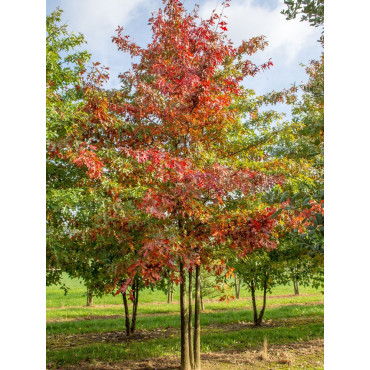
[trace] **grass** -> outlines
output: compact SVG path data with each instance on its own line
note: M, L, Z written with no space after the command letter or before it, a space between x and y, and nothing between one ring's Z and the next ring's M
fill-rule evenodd
M70 319L81 318L91 316L99 316L124 315L123 303L119 305L110 307L89 307L54 309L47 310L46 315L47 319ZM267 307L271 307L273 305L309 304L315 302L323 303L323 295L319 294L319 295L278 298L267 298ZM138 312L139 315L146 314L154 314L177 313L179 312L179 304L140 304L139 301ZM252 309L252 304L250 300L235 300L228 302L205 302L205 310L220 310L243 309ZM262 299L258 299L256 304L261 305L262 303Z
M54 307L85 306L86 304L86 288L82 281L69 278L65 273L61 281L70 289L67 294L58 286L50 286L46 288L46 308ZM140 303L167 302L167 296L163 291L146 289L140 292ZM122 305L122 299L121 295L113 296L111 293L102 297L94 297L94 305ZM174 300L179 300L179 291L177 289L174 295Z
M47 335L64 333L73 334L80 334L84 333L120 331L124 330L124 317L100 320L99 319L93 320L65 321L47 323ZM265 313L264 320L273 320L306 316L315 316L324 314L323 304L311 306L287 306L275 308L268 308ZM201 314L201 326L232 324L240 322L252 322L253 318L253 314L251 310L239 310L237 311L216 312ZM139 317L137 321L137 329L153 330L160 328L180 328L180 320L179 313L175 315L158 315L154 318L150 316Z
M65 273L61 281L71 290L65 295L63 290L58 286L51 286L46 288L46 304L47 308L58 307L60 308L74 306L82 306L86 305L86 287L80 280L69 278ZM140 294L140 303L167 303L167 295L164 291L145 289ZM122 305L122 299L120 295L114 296L110 294L102 297L94 297L94 305ZM278 286L273 289L271 295L291 295L295 293L292 285L286 286ZM315 294L321 291L310 287L300 287L300 294ZM250 296L249 292L242 286L240 294L241 298L249 298ZM179 286L174 286L174 300L179 301ZM262 295L262 292L257 292L257 295Z
M142 360L154 357L179 355L180 341L179 336L171 338L158 338L146 341L144 346L142 342L106 343L97 343L89 344L71 349L63 349L47 351L47 362L55 366L74 364L84 361L90 361L115 362L125 360ZM320 338L323 336L323 324L319 322L317 323L310 323L303 326L254 329L247 329L235 331L221 332L214 333L208 332L202 334L201 347L201 352L209 352L231 350L243 350L256 347L261 346L265 336L270 344L280 344Z
M165 356L178 356L180 348L179 330L180 326L179 303L168 304L166 293L157 290L153 291L147 289L141 292L138 310L137 328L140 335L133 340L127 341L124 335L124 313L121 295L114 297L110 295L99 298L94 297L94 307L86 307L86 289L83 283L63 275L63 283L72 288L66 296L60 288L55 286L47 287L47 331L48 339L47 362L52 367L61 367L74 364L78 366L87 361L88 367L94 363L104 363L131 360L140 360ZM264 318L270 325L255 330L244 324L252 322L252 306L249 294L245 289L241 291L241 299L222 302L215 300L205 302L205 310L201 315L202 336L201 341L201 352L242 350L261 346L266 336L270 344L281 344L323 338L323 303L324 297L320 290L300 287L301 296L293 296L293 286L277 286L267 298L267 306ZM179 300L178 286L174 293L174 301ZM262 299L258 299L257 304L262 305Z

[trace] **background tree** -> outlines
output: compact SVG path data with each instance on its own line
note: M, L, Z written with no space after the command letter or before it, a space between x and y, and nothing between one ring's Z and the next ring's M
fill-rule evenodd
M219 297L220 294L218 289L217 288L217 281L216 281L214 273L210 272L206 271L208 270L203 269L200 274L200 289L201 309L204 310L205 308L205 304L204 300L207 299L212 299L218 297Z
M81 34L68 33L66 25L60 25L62 10L58 8L46 18L46 28L47 32L46 41L46 136L47 153L46 157L47 189L47 283L52 284L60 281L61 273L59 259L64 257L59 256L58 247L51 239L59 232L64 233L66 228L65 217L68 212L64 202L78 197L81 192L77 184L84 175L84 172L79 170L66 161L56 155L56 143L64 141L76 116L82 95L75 87L81 80L81 73L90 59L90 55L85 51L77 51L75 50L86 42Z
M289 200L289 204L286 209L301 213L305 222L311 221L304 233L295 234L297 243L318 252L323 254L324 230L324 102L324 55L322 54L319 61L312 61L306 69L308 76L308 82L300 86L303 96L292 101L292 121L285 131L278 135L275 141L268 149L272 156L283 158L289 164L290 170L285 175L286 180L285 185L275 189L264 196L264 201L271 205L281 204ZM295 166L300 166L304 173L294 170Z
M132 240L138 229L133 227L125 235L131 245L123 247L122 240L117 240L117 235L124 227L108 223L110 216L114 210L109 192L109 181L105 182L105 188L98 180L102 164L94 156L95 147L84 142L83 131L94 118L90 111L92 98L96 99L102 95L93 95L101 85L101 81L108 77L98 68L99 63L94 65L90 72L86 77L86 66L91 56L85 51L76 51L85 41L81 34L68 33L66 26L60 24L62 11L58 8L47 17L47 82L47 240L47 284L59 284L63 272L72 277L82 279L87 287L87 305L91 305L93 295L100 296L116 290L120 281L126 274L128 250L132 252ZM135 281L128 286L133 303L133 312L132 323L128 334L134 333L135 327L140 280L138 275ZM143 227L137 218L132 217L138 227ZM89 142L94 142L94 137L90 135ZM134 192L125 197L135 196Z
M271 289L282 282L282 270L283 268L278 259L278 251L273 250L269 251L260 249L254 251L249 255L244 258L240 258L232 264L241 280L243 285L247 288L251 295L253 311L253 318L254 326L261 326L266 306L266 296L269 291L271 294ZM263 291L263 304L259 313L256 300L256 291Z
M287 9L282 10L281 13L285 15L287 20L295 19L301 13L301 21L309 21L310 25L315 27L324 26L324 0L284 0L284 4L287 5ZM324 30L319 41L323 43L324 39Z
M285 282L289 282L293 281L295 294L299 295L299 285L306 286L312 286L316 288L323 286L323 277L324 267L323 254L318 252L313 252L302 244L300 236L298 233L289 233L280 241L279 254L279 260L283 267L283 272L286 276Z

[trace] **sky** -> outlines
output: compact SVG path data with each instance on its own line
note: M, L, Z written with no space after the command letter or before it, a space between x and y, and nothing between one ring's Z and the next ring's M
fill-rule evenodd
M232 0L230 7L225 9L224 13L227 17L228 26L228 35L237 47L243 41L255 36L265 35L270 45L250 58L255 64L261 64L271 59L274 65L269 69L245 80L244 85L255 90L257 94L289 88L293 83L300 84L308 79L301 64L308 64L311 59L318 59L321 52L321 45L317 42L322 31L298 19L287 21L280 12L284 7L283 0ZM46 0L47 15L59 6L63 11L62 22L68 25L69 31L80 32L84 35L87 42L85 47L92 55L92 61L98 61L110 68L110 78L107 88L119 88L118 74L129 70L131 61L129 55L117 50L116 45L112 43L111 39L116 33L117 26L123 26L126 34L130 35L141 46L145 46L151 39L150 29L147 22L153 12L162 6L162 0ZM214 8L221 12L222 6L222 0L184 0L183 4L188 11L192 10L195 3L199 4L199 15L203 18L208 18ZM281 111L288 111L282 107Z

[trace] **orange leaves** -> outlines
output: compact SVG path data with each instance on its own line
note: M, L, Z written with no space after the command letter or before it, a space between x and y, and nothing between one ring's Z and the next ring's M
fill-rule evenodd
M243 40L242 43L237 50L237 53L240 55L244 53L245 53L250 56L259 50L263 50L267 45L269 43L265 40L265 36L260 36L258 37L254 37L247 41Z

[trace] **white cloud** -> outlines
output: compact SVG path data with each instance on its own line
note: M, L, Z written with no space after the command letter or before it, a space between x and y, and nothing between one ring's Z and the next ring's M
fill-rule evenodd
M119 26L123 26L126 34L140 37L144 37L148 30L146 26L146 21L153 9L153 5L157 9L161 4L161 0L62 0L48 0L48 7L50 12L58 6L63 10L62 22L68 24L68 30L77 33L79 32L83 34L88 44L82 47L92 54L92 61L98 61L105 65L110 67L110 78L107 87L112 88L118 88L119 84L118 75L130 68L131 60L128 54L118 50L116 45L112 43L112 36L116 35L115 29Z
M71 30L77 31L83 33L89 45L89 49L99 51L99 54L103 54L110 53L112 49L111 37L115 35L115 31L118 25L125 26L137 16L139 11L142 6L148 5L151 2L147 0L137 0L133 1L121 0L77 0L73 1L60 1L61 8L64 10L64 18L67 22Z
M243 39L246 40L252 37L262 35L266 36L269 44L265 51L258 56L258 60L264 61L270 57L275 57L287 64L294 62L300 52L304 49L313 45L320 35L320 30L310 26L307 22L300 22L298 19L287 21L284 15L279 13L284 7L284 0L272 0L268 3L259 1L247 0L241 0L237 1L232 1L230 7L225 9L224 13L227 17L228 27L228 35L237 46ZM208 17L216 6L221 11L220 1L214 0L209 0L201 6L200 14L203 18Z
M253 78L247 79L248 86L260 93L288 86L295 81L299 82L305 78L304 70L298 66L300 62L307 63L310 59L317 58L321 51L320 46L316 41L320 35L320 31L299 20L287 21L280 11L284 6L282 0L232 0L229 8L225 9L225 13L228 17L228 34L237 46L242 41L258 35L265 35L270 44L265 50L252 57L252 61L258 64L265 62L271 57L274 64L273 68ZM115 35L115 30L118 25L123 26L127 34L133 36L138 43L143 46L150 40L150 31L147 20L152 12L163 6L162 0L48 0L48 9L54 9L59 5L64 11L63 22L68 24L70 31L83 33L88 44L85 48L92 53L92 59L110 67L110 76L109 87L119 88L118 74L130 69L131 60L128 54L117 50L116 45L111 42L111 37ZM220 12L222 0L187 0L183 3L187 9L192 10L194 1L200 4L200 16L207 19L215 7Z

